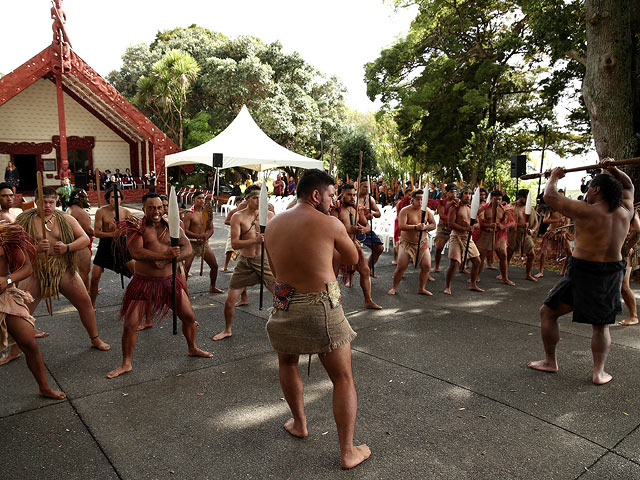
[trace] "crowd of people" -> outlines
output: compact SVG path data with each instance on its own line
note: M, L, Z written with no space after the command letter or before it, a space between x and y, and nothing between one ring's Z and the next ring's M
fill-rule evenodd
M481 293L480 279L484 269L499 270L497 280L506 286L515 285L508 268L514 257L523 260L526 280L535 282L544 275L545 258L562 256L564 275L540 308L545 359L528 363L532 369L557 372L558 317L572 311L574 321L593 325L593 382L600 385L612 380L604 367L610 344L608 326L614 322L622 294L631 315L621 323L628 326L638 322L635 298L629 288L629 274L637 258L634 247L640 236L640 222L633 206L633 185L628 177L606 160L601 164L605 172L592 179L583 201L567 199L556 187L565 170L553 169L537 210L527 211L528 190L518 190L515 201L509 203L503 190L481 190L477 221L471 217L471 188L450 184L438 189L431 183L428 193L408 183L397 192L386 190L384 181L377 190L367 183L338 182L320 170L307 170L298 182L277 177L273 192L282 195L295 188L297 198L283 213L268 212L265 229L260 224L260 184L250 184L224 221L229 227L223 272L235 261L224 306L224 329L213 337L214 342L231 337L235 307L248 303L247 287L262 283L273 295L273 308L266 327L269 340L278 355L281 387L292 414L283 427L296 438L308 435L298 363L300 355L317 353L334 386L334 414L338 430L342 468L353 468L372 454L366 445L353 445L357 400L351 365L351 342L356 336L342 310L339 280L351 288L357 271L366 309L383 309L372 297L372 280L384 245L372 229L372 219L381 215L378 205L393 199L397 211L393 278L376 280L390 283L388 294L395 295L409 263L420 266L417 294L433 296L426 286L440 273L442 254L448 244L449 265L446 271L444 294L453 295L452 280L456 274L469 274L469 290ZM138 332L155 324L172 309L172 259L178 260L176 308L189 355L207 358L213 356L196 345L196 318L188 296L188 281L195 257L210 267L210 293L224 294L216 285L219 267L209 241L214 232L212 208L203 191L193 194L193 206L182 215L179 245L171 245L167 220L168 199L151 191L142 197L142 218L135 217L121 204L122 192L105 184L107 205L97 210L93 224L86 210L89 204L83 190L71 193L67 213L56 210L57 192L46 186L35 207L15 217L10 211L13 193L11 184L0 184L0 233L4 254L0 259L1 348L8 347L0 365L19 357L22 350L42 396L60 399L65 394L50 388L35 337L48 335L35 329L33 312L43 297L49 303L61 293L76 307L92 348L106 352L110 347L97 334L95 307L102 273L107 269L131 278L125 291L120 312L123 321L122 362L106 375L110 379L131 371ZM541 241L539 271L533 275L536 241L541 225L547 225ZM91 267L91 245L94 236L100 241ZM429 232L435 231L433 266Z

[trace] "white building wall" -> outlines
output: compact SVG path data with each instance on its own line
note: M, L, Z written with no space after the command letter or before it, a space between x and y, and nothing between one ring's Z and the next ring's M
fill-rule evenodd
M48 80L40 79L0 107L0 142L51 142L52 136L59 135L56 93L55 84ZM95 146L93 150L93 168L103 171L109 168L113 173L117 167L123 172L130 167L130 152L128 143L111 130L82 106L65 93L64 100L67 136L95 136ZM4 172L10 159L10 155L0 154L0 177L4 179ZM55 149L49 154L43 155L43 158L55 158Z

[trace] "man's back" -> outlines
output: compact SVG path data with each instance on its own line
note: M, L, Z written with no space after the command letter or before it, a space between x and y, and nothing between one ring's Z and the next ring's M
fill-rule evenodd
M574 257L588 261L607 262L622 260L621 249L629 228L632 213L622 205L610 212L608 205L604 202L599 202L594 204L585 204L585 208L574 219L576 231Z
M293 285L298 293L305 293L325 290L325 283L337 280L332 265L334 246L340 251L345 249L347 241L355 249L349 239L343 226L338 219L320 212L307 205L300 204L278 215L268 224L265 234L265 243L270 263L278 282Z

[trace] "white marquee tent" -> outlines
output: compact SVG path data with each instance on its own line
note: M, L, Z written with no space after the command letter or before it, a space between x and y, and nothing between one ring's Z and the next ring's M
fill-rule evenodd
M303 168L308 169L312 168L323 169L323 161L315 160L293 152L271 140L259 127L252 118L245 105L230 125L218 135L209 141L192 149L165 156L165 167L196 163L213 166L213 154L223 154L223 163L221 168L242 167L254 170L261 171L286 166Z

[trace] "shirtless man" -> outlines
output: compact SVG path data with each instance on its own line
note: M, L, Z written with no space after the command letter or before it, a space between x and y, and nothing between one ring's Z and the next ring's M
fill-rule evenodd
M137 327L144 322L149 299L152 303L154 321L160 322L172 307L172 258L182 261L191 254L189 242L182 229L178 247L171 247L168 224L162 215L164 211L160 197L157 193L147 193L142 198L144 216L141 221L130 217L125 220L126 227L119 229L118 234L126 233L128 250L135 261L135 272L125 291L120 312L120 319L124 319L122 342L123 359L121 365L107 374L107 378L114 378L132 370L132 358L137 339ZM182 332L187 342L189 356L211 358L212 354L198 348L196 344L196 333L195 316L184 283L180 277L176 276L177 314L182 323Z
M455 184L449 184L445 187L446 197L440 200L437 207L439 218L436 234L435 243L435 265L431 272L440 273L440 268L441 254L447 242L449 241L451 233L451 229L448 222L449 210L456 200L456 188Z
M471 196L471 192L465 189L461 194L460 198L448 208L448 224L451 231L449 243L449 253L450 265L447 272L446 281L445 294L452 295L451 283L457 269L463 261L463 259L468 241L468 258L472 259L472 265L470 285L469 290L481 292L485 291L476 285L479 280L480 262L478 249L468 234L475 228L471 224L471 212L470 208Z
M538 281L532 274L533 262L535 255L535 244L533 238L534 233L538 226L538 220L536 211L533 208L528 219L525 213L527 199L530 192L526 189L522 189L518 191L518 200L513 204L514 214L516 218L516 224L510 233L507 255L507 259L509 264L514 254L520 255L523 250L526 257L526 279L530 281Z
M632 271L638 264L638 257L636 245L640 239L640 220L637 208L633 216L627 237L623 246L622 256L626 259L627 265L622 285L621 292L622 298L628 309L630 315L625 319L617 323L623 326L637 325L638 323L637 303L633 292L630 287L630 279Z
M16 216L9 210L13 207L14 197L15 199L14 193L12 187L9 183L4 182L0 184L0 220L3 220L9 223L14 223Z
M620 306L620 291L626 265L621 253L621 248L625 240L633 213L634 186L630 178L622 171L611 165L612 159L605 159L599 164L610 174L598 174L590 183L584 201L571 200L557 192L557 181L565 175L564 169L555 167L545 188L544 201L562 214L574 220L576 230L575 247L566 274L551 291L540 310L542 338L546 359L527 363L530 368L550 372L557 372L556 346L559 340L559 330L557 319L563 315L573 311L573 322L592 324L591 346L593 357L592 380L595 385L607 384L613 377L604 370L611 343L609 325L615 323L616 311Z
M509 280L508 271L507 246L507 230L509 227L508 216L501 204L502 200L502 191L496 190L491 193L491 202L482 206L478 213L478 218L480 234L479 234L477 246L480 253L480 270L481 272L485 260L495 251L499 260L500 271L501 273L500 277L502 282L507 285L514 286L514 282Z
M224 293L224 291L216 287L216 283L218 272L218 265L213 251L208 244L209 239L213 234L213 219L211 218L206 226L202 224L205 201L204 193L199 191L194 193L193 202L193 212L187 212L183 218L185 235L190 239L193 254L185 261L185 269L188 276L194 258L204 255L204 260L210 268L210 284L209 291L213 293Z
M355 188L350 184L346 184L343 189L342 198L340 204L340 209L336 213L346 228L347 232L355 244L356 242L356 236L365 234L370 231L370 226L363 211L356 209ZM364 307L370 309L380 309L382 308L373 301L371 294L371 287L370 268L365 259L364 255L360 246L356 244L359 254L358 262L355 266L355 270L359 273L360 279L360 285L364 295ZM348 287L352 285L353 272L350 264L346 268L350 270L345 275L346 280L345 283ZM341 264L346 264L341 259Z
M95 237L99 238L99 242L96 254L94 258L91 275L90 290L90 296L93 307L95 308L101 276L106 268L130 277L134 269L134 262L131 260L126 261L125 266L117 265L112 252L112 246L114 239L117 235L117 227L115 219L115 196L113 195L114 189L110 188L105 191L104 198L109 204L97 210L94 222L94 229ZM130 211L122 206L123 197L122 192L118 189L119 201L119 221L123 220L131 215Z
M358 191L358 197L357 199L360 210L369 222L374 218L380 218L381 213L377 206L375 199L368 193L368 184L362 181ZM366 233L358 234L357 238L361 245L365 245L371 249L371 254L367 262L371 272L379 257L384 252L384 247L382 242L370 226L370 230ZM375 279L377 275L372 274Z
M569 220L561 213L550 207L546 210L542 223L549 225L544 235L540 249L539 271L534 277L539 278L544 277L544 268L546 256L549 252L557 256L559 252L563 252L567 258L570 256L571 248L567 235L567 230L561 227L570 224ZM566 268L566 261L562 272L563 276ZM558 193L563 195L562 190Z
M235 251L231 243L231 231L229 231L225 247L225 262L224 267L219 271L223 272L228 270L228 265ZM244 198L238 197L236 203L236 208L230 210L225 219L224 224L230 226L232 216L237 212L246 208L247 204ZM238 301L235 306L243 306L249 304L246 290L246 286L242 292Z
M32 275L32 259L35 259L35 250L28 236L20 226L0 221L0 240L2 244L0 251L0 349L12 344L25 353L27 365L39 386L39 394L44 397L56 399L65 399L65 394L60 391L53 390L48 384L42 356L35 339L34 319L30 313L27 304L33 299L29 294L17 288L15 283L28 278ZM5 188L0 188L1 193ZM4 387L9 389L10 385Z
M57 298L61 292L75 307L88 334L93 348L104 351L111 347L99 338L94 309L88 294L76 269L75 252L88 248L89 239L75 218L56 210L57 193L52 187L43 187L43 204L46 239L43 238L42 221L36 208L25 211L16 218L16 223L21 225L29 235L36 247L38 254L38 267L33 275L24 281L24 290L32 295L33 301L28 304L30 314L34 312L43 297ZM38 192L35 191L36 205Z
M77 220L87 236L89 237L90 242L87 248L78 251L78 271L83 282L88 292L90 287L89 282L89 273L91 268L92 248L92 244L94 235L94 231L91 225L91 220L89 215L85 209L90 207L87 196L87 193L83 190L76 190L71 193L69 203L70 205L66 212Z
M358 261L359 253L341 223L327 214L335 191L333 179L322 171L313 169L305 171L297 187L298 205L278 215L267 226L265 243L270 264L278 282L273 308L267 326L267 331L272 346L278 353L280 381L283 392L293 416L284 425L285 430L295 437L306 437L308 433L306 417L304 411L303 386L298 367L299 355L317 353L333 384L333 409L340 445L340 462L343 469L353 468L367 459L372 454L366 445L354 446L353 441L357 408L357 396L352 372L350 343L356 336L344 315L340 301L340 291L332 265L334 249L338 251L344 263L352 264Z
M398 217L398 221L401 234L399 245L398 261L396 269L393 275L393 284L388 294L395 295L399 284L409 263L414 264L418 254L420 268L418 294L433 295L430 291L426 290L426 285L431 267L431 258L428 233L436 228L433 212L427 208L425 215L426 223L422 223L422 202L428 200L423 197L423 190L415 190L412 194L412 201L410 205L402 209ZM421 245L418 246L418 238L422 231Z
M239 250L239 256L229 284L229 288L224 307L225 329L213 337L214 342L232 336L232 326L236 303L242 292L247 287L260 283L261 257L261 245L264 240L264 235L260 233L259 217L260 185L252 184L245 191L247 207L234 214L231 219L231 240L233 248ZM265 258L264 263L264 284L269 291L273 292L275 279ZM268 221L275 216L271 210L268 214Z

